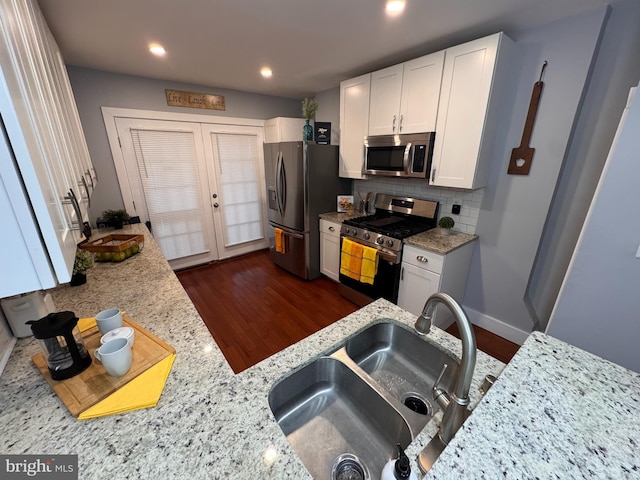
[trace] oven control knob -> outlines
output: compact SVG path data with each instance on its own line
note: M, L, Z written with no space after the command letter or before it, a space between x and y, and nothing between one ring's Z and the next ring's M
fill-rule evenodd
M351 233L351 229L349 227L345 227L344 232L345 234L349 235Z
M394 243L394 241L392 240L388 240L387 242L387 246L389 247L393 247Z
M363 239L369 240L370 238L370 234L368 233L364 233L363 237L365 238Z
M383 245L384 243L384 239L383 237L379 237L376 239L376 243L380 245Z

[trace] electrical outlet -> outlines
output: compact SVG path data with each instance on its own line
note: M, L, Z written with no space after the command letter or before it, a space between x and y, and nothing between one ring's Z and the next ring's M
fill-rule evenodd
M452 207L452 213L455 214L460 214L461 208L462 207L458 204L453 204Z

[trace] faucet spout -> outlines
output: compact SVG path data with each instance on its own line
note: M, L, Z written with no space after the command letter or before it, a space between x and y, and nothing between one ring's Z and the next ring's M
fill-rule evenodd
M423 472L428 471L442 449L447 445L464 422L468 416L469 392L476 361L476 341L472 325L463 309L450 295L438 292L432 295L427 299L422 312L416 321L415 328L418 333L423 335L429 333L432 325L433 314L438 303L448 308L452 314L459 329L462 345L461 363L453 391L449 395L448 401L443 400L437 403L447 406L444 410L442 422L437 435L418 457L420 467ZM434 386L434 398L437 391L439 396L447 393ZM433 448L440 450L434 455Z

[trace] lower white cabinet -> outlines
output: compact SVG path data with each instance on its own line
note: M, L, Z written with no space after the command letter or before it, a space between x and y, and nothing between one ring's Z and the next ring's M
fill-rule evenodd
M329 221L324 219L320 219L320 272L336 282L339 282L340 254L340 234L341 224Z
M403 259L397 306L419 316L428 297L434 293L441 292L449 294L457 301L461 303L463 298L473 249L473 241L460 247L444 255L425 250L411 245L405 245L403 249ZM450 325L452 318L448 310L438 305L433 323L438 327L445 328Z

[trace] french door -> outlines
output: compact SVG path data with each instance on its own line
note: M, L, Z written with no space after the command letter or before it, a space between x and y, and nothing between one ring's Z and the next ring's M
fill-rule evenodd
M257 127L227 126L191 122L115 117L115 124L124 165L117 173L124 198L131 198L131 206L142 221L149 221L155 238L173 269L184 268L253 251L267 246L263 206L265 197L262 176L261 138L253 130Z

